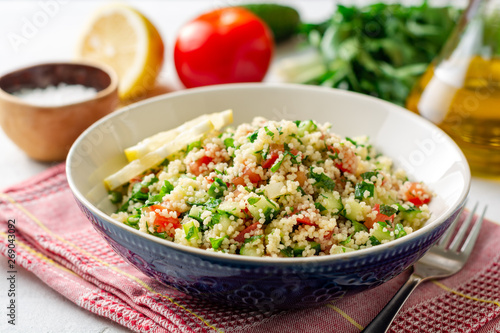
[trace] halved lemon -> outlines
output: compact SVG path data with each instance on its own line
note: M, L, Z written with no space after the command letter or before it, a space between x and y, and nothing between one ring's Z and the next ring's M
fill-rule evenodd
M154 25L143 15L135 9L121 4L110 4L99 9L93 16L83 34L78 47L77 56L83 59L107 64L115 70L119 78L119 85L118 90L121 100L131 100L138 99L146 94L154 85L163 63L164 55L164 45L161 37Z

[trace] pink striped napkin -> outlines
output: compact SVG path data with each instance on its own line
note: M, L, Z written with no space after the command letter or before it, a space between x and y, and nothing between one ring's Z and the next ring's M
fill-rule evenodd
M275 313L241 309L214 304L194 298L164 286L142 274L121 259L93 229L91 225L80 212L67 185L63 164L51 168L30 180L0 192L0 252L7 257L9 248L7 220L15 220L16 236L15 244L16 264L32 272L48 285L85 310L110 319L136 332L314 332L359 332L382 308L404 282L408 273L403 274L383 285L358 295L341 300L335 303L304 310ZM447 279L425 283L415 291L391 327L391 332L500 332L500 230L500 226L489 221L485 221L474 252L466 267L459 273Z

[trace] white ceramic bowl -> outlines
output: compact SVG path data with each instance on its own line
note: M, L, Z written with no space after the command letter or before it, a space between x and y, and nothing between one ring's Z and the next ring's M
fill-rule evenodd
M470 187L470 172L467 162L457 145L442 131L426 120L400 107L368 96L327 88L297 85L232 84L193 89L172 93L130 106L103 118L82 134L72 147L67 160L68 181L78 203L91 222L117 252L143 272L177 289L214 300L235 302L243 305L287 308L321 303L383 283L400 273L423 255L428 248L440 237L464 203ZM210 252L173 243L140 232L116 221L107 216L115 209L109 202L101 180L127 163L122 150L153 134L179 125L201 114L230 109L234 111L234 124L251 121L256 115L275 120L300 120L313 119L321 123L330 121L333 132L348 136L369 135L371 142L380 152L393 158L396 165L404 168L412 180L425 182L436 194L430 205L431 217L423 228L395 241L368 249L338 255L306 258L256 258ZM291 287L289 281L295 281Z

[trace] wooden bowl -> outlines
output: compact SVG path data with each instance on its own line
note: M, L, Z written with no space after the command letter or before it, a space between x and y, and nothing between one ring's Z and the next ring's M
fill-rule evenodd
M41 161L59 161L64 160L72 144L83 131L97 120L115 110L119 101L117 91L118 78L114 71L101 65L67 62L69 63L51 63L41 64L17 70L0 77L0 124L7 136L32 158ZM40 106L31 104L12 94L22 89L45 88L49 86L56 86L62 83L73 85L78 84L96 89L97 93L93 98L82 101L61 106Z

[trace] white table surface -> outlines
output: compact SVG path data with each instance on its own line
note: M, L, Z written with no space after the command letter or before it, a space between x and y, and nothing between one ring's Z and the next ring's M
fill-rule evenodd
M104 1L76 1L43 0L39 1L0 1L0 75L20 67L41 62L72 59L80 31L91 14ZM128 332L125 328L80 308L47 286L31 273L21 268L17 271L17 325L13 326L7 324L6 310L7 302L7 260L0 256L0 332L108 332ZM229 5L236 5L244 2L239 0L171 1L126 1L142 11L155 24L162 35L166 44L166 63L160 77L161 81L176 89L181 88L173 64L172 53L176 32L182 24L203 11ZM0 190L41 172L51 165L31 160L0 131ZM486 217L500 222L500 181L487 180L473 177L470 202L479 201L490 206ZM305 21L319 21L327 17L334 7L334 1L326 0L295 0L286 2L298 8ZM46 22L40 25L24 43L15 47L8 39L15 34L22 36L23 28L44 10L44 4L51 14ZM287 52L286 47L277 51L278 57ZM434 1L439 4L448 1ZM273 81L272 75L266 80Z

